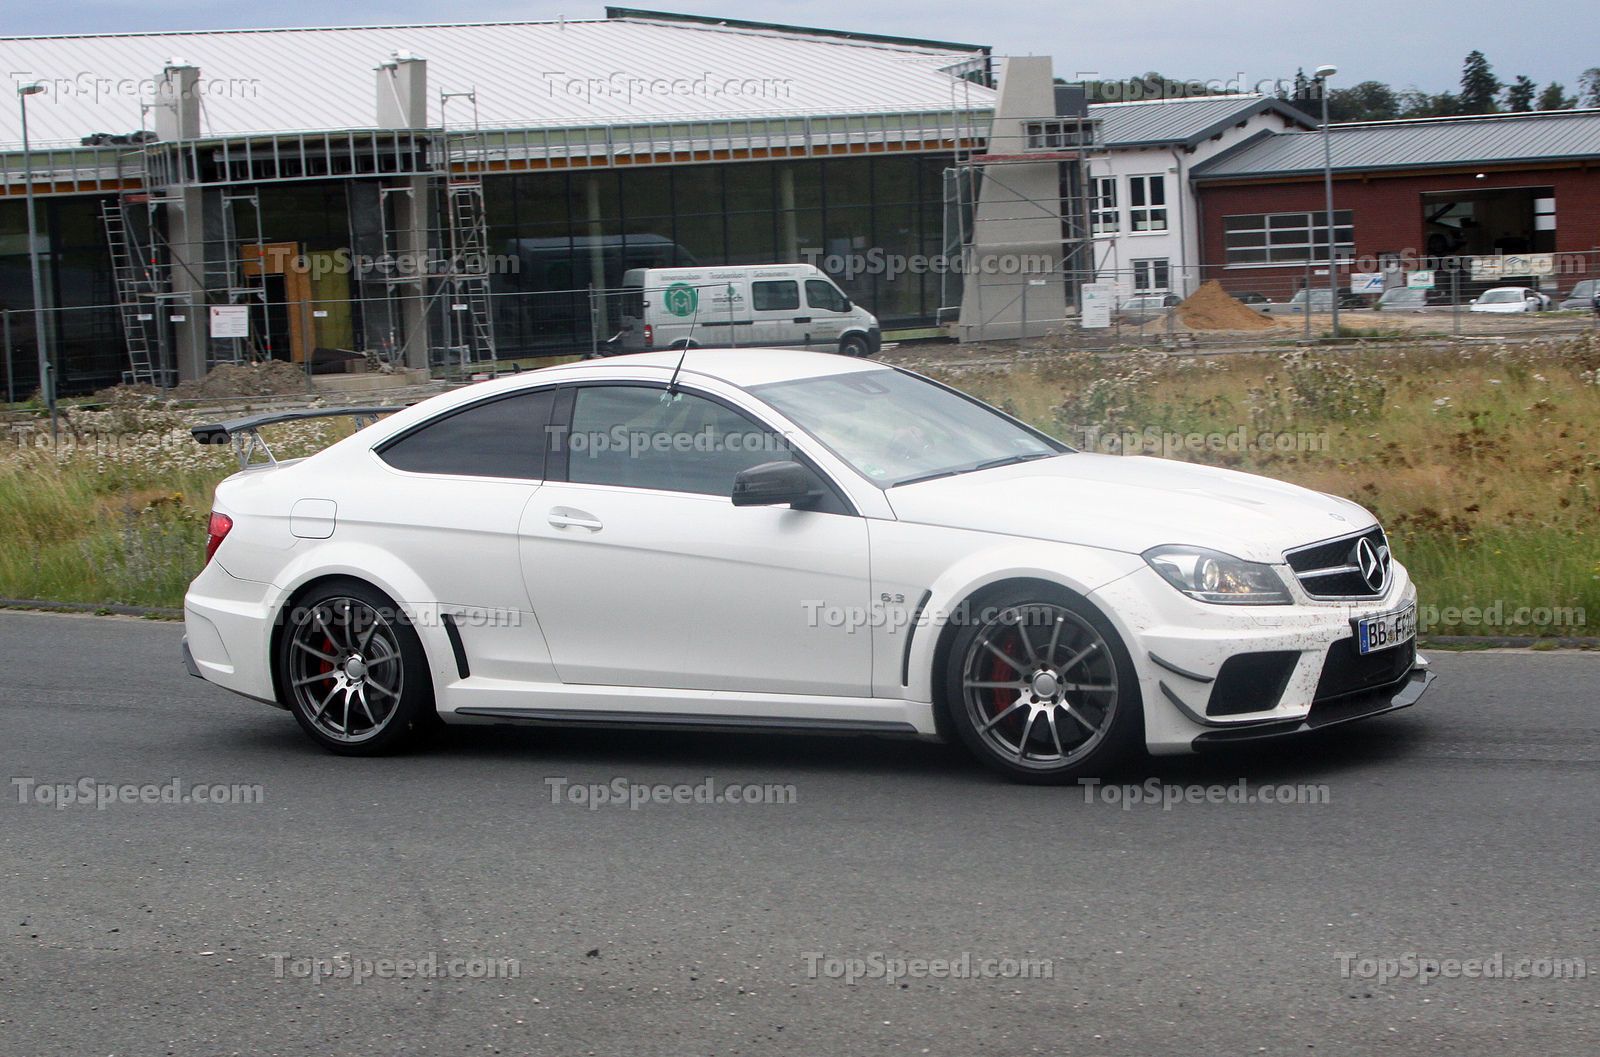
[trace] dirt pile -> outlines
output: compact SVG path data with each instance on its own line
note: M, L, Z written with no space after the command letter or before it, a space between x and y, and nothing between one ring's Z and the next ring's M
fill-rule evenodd
M202 378L180 383L171 394L178 399L202 399L237 396L268 396L305 394L308 387L303 368L284 361L272 360L256 365L221 365Z
M1177 311L1181 322L1190 329L1199 331L1254 330L1269 329L1276 325L1272 320L1229 295L1216 279L1207 282L1180 304Z

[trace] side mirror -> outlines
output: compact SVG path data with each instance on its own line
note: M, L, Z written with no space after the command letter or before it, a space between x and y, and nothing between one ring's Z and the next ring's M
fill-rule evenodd
M736 506L788 505L799 503L822 494L822 490L814 475L805 466L793 461L773 461L748 468L736 474L731 493L732 504Z

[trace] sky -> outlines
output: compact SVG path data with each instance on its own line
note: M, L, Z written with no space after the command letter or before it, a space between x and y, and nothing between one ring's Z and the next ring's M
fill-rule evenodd
M988 44L1000 55L1050 54L1059 77L1109 79L1157 71L1171 78L1196 79L1249 91L1328 62L1340 67L1335 86L1373 80L1435 92L1457 88L1463 56L1476 47L1484 51L1502 82L1524 73L1541 85L1556 79L1572 90L1582 70L1600 65L1595 33L1558 31L1561 20L1516 17L1502 0L1465 0L1385 4L1366 15L1358 5L1317 5L1260 0L1141 0L1137 3L1085 3L1080 0L926 0L864 4L856 0L697 2L686 0L634 0L643 7L756 20ZM158 30L380 24L451 20L492 21L604 17L604 3L591 0L395 0L250 0L69 0L65 3L11 3L0 23L0 35L26 35Z

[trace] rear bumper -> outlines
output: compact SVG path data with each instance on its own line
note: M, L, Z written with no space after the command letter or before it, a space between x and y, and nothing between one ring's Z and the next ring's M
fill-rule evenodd
M1386 714L1416 704L1437 676L1428 669L1427 661L1419 657L1416 665L1399 681L1388 686L1341 698L1315 704L1304 718L1298 721L1274 722L1209 730L1197 736L1191 746L1198 751L1236 744L1311 732L1344 723Z
M196 662L190 649L187 634L182 639L181 649L183 662L186 670L190 676L202 679L204 678Z

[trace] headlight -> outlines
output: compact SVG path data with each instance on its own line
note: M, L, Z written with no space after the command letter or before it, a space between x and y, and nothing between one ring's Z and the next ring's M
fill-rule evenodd
M1144 552L1142 556L1158 574L1186 595L1206 603L1244 605L1273 605L1290 604L1292 600L1282 580L1274 568L1265 564L1249 562L1209 549L1176 545L1165 545Z

